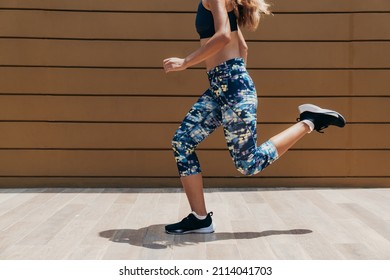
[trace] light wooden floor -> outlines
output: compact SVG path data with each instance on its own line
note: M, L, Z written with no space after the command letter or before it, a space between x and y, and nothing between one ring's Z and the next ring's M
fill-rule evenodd
M390 259L390 189L309 189L279 190L275 189L257 190L206 189L206 195L209 211L214 211L214 220L217 226L217 233L206 235L197 234L180 236L166 235L163 230L163 224L177 221L188 214L189 209L184 195L180 189L136 189L0 189L0 259L190 259Z

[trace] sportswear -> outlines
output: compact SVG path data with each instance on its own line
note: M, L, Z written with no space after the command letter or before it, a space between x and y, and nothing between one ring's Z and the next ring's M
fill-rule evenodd
M176 234L199 233L210 233L214 232L215 228L211 217L213 214L213 212L209 212L211 213L208 213L205 219L197 219L193 213L191 213L181 221L177 223L165 226L166 233L172 234Z
M211 11L206 9L203 4L201 0L199 4L196 19L195 26L196 24L196 29L200 37L200 39L213 37L212 36L215 34L215 30L213 16ZM233 10L229 12L228 11L228 16L230 24L230 28L231 32L236 31L238 30L237 23L237 19L235 14Z
M300 117L296 121L310 120L314 125L314 130L319 131L317 132L324 133L321 131L331 125L339 127L344 127L346 123L345 118L339 113L333 110L328 109L324 109L315 105L311 104L303 104L298 107L300 113Z

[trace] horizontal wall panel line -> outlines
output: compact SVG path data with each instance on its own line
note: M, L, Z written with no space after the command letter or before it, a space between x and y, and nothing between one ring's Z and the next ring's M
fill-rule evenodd
M63 8L59 9L47 8L34 8L12 7L0 7L0 11L27 11L60 12L83 13L108 13L121 14L119 13L127 14L142 13L165 14L196 14L196 5L194 5L194 8L189 10L179 10L181 11L173 10L143 10L139 9L135 10L127 10L123 9L119 10L113 9L108 10L106 9L69 9ZM272 11L271 8L272 13L276 15L284 15L282 14L292 15L296 14L298 15L307 14L311 15L322 14L377 14L390 13L390 10L360 10L338 11L325 10L323 11L276 11L278 10Z
M130 14L136 14L140 13L147 14L196 14L196 8L194 5L194 10L182 11L166 10L162 11L146 10L93 10L87 9L83 10L71 9L60 9L38 8L0 8L0 11L24 11L55 12L59 12L82 13L99 13ZM349 12L340 12L341 13L351 13ZM335 12L335 13L339 13L339 12ZM273 13L276 14L276 12Z
M48 178L8 177L0 177L0 187L7 192L19 192L19 188L28 189L33 192L45 188L54 189L63 187L79 189L82 188L89 188L89 192L95 191L100 192L102 187L108 192L118 192L118 190L129 192L136 192L142 189L144 191L150 190L154 192L176 192L182 188L180 181L177 177L173 178L88 178ZM376 178L378 177L364 178L345 177L339 178L274 178L258 177L254 180L246 178L235 178L205 178L205 191L216 189L220 190L222 188L226 190L232 189L255 190L266 190L270 188L277 189L302 189L315 187L316 189L329 188L347 189L348 188L381 188L390 186L390 178Z
M151 94L113 94L96 94L92 93L76 94L68 93L70 94L59 93L61 94L51 93L20 93L0 92L0 97L8 97L17 96L19 97L26 96L44 97L42 96L59 97L71 97L69 98L78 97L98 98L113 97L122 97L135 98L139 97L152 98L158 97L167 98L199 98L202 93L196 94L185 94L181 95L167 94L162 94L160 95L151 93ZM332 99L343 98L385 98L390 97L390 93L389 95L345 95L339 94L341 95L320 95L310 96L312 100L326 98ZM308 95L299 95L295 94L294 96L288 95L273 95L259 94L258 97L259 99L266 98L273 99L288 98L295 99L308 98Z
M275 179L281 178L304 179L308 178L319 179L354 178L358 179L359 178L390 178L390 176L254 176L256 177L250 176L245 177L229 176L203 176L203 178L208 179L220 179L225 178L241 180L261 180L262 178ZM0 178L15 178L13 179L22 178L65 178L63 179L70 178L80 179L87 178L92 178L101 179L108 178L106 179L115 178L133 178L146 179L150 178L155 179L161 178L162 179L179 179L179 176L22 176L14 176L0 175Z
M20 151L84 151L88 152L89 151L122 151L171 151L171 148L87 148L89 147L81 148L20 148L10 147L8 148L0 148L0 150L5 151L13 151L11 150ZM288 151L390 151L390 147L388 148L292 148ZM196 151L228 151L228 148L197 148Z
M113 94L103 94L83 93L85 94L59 93L60 94L53 93L31 92L32 93L22 92L13 92L15 93L7 92L0 92L0 97L9 97L16 96L20 97L25 96L30 96L40 97L44 96L57 97L79 97L96 98L117 97L140 98L138 97L153 98L159 97L166 98L193 98L200 97L201 93L197 94L185 94L181 95L169 94L156 94L152 93L144 94L126 94L128 93L120 94L117 93ZM359 95L355 96L351 95L339 95L318 95L310 97L314 99L323 98L330 98L334 99L339 98L387 98L383 95ZM257 98L267 98L274 99L285 98L298 99L303 98L307 98L307 95L293 95L295 96L287 95L271 95L259 94Z
M198 42L198 39L147 39L125 38L93 38L71 37L48 37L26 36L0 36L0 39L25 40L48 40L81 41L93 41L116 42ZM261 39L247 39L244 41L251 43L257 43L255 42L264 43L313 43L333 43L331 42L340 43L369 42L375 43L376 42L390 42L390 39L370 39L338 40L337 39L331 40L319 40L314 39L308 40L293 40L277 39L273 40Z
M180 121L157 121L159 120L153 121L99 121L91 121L79 120L81 121L73 120L20 120L0 120L0 123L46 123L67 124L179 124L182 122ZM288 123L282 123L262 122L263 125L264 124L290 124Z
M40 0L19 1L11 0L0 0L0 6L3 8L13 8L42 9L75 10L118 11L145 11L152 10L161 12L166 11L182 12L187 11L194 12L200 0L191 0L187 1L179 0L168 0L164 1L158 0L139 1L119 0L114 1L102 0L96 0L92 1L88 0L71 1L67 0L58 0L54 1ZM279 0L277 1L270 1L271 5L271 10L274 12L336 12L362 11L385 11L390 10L390 6L387 0L350 0L346 1L334 0L319 0L315 1L309 0Z
M122 70L159 70L163 71L163 67L143 66L145 67L139 66L78 66L56 65L25 65L17 64L13 65L7 64L8 65L0 65L0 68L26 68L63 69L97 69ZM307 68L287 67L284 68L278 67L271 68L267 67L250 67L250 66L246 68L248 71L253 70L276 71L339 71L357 71L361 70L366 71L375 71L390 70L390 67L379 67L371 68L355 67L354 68L348 67L330 68L305 67ZM184 71L197 70L202 70L206 71L206 67L190 67Z
M246 177L226 176L220 176L222 177L214 176L205 176L205 178L228 178L244 179L242 178L255 180L257 179L261 179L262 177L267 178L390 178L390 176L285 176L281 177L277 176L259 176L255 177L251 176Z
M93 69L97 68L98 69L102 68L103 70L106 68L116 70L128 70L126 69L135 70L163 70L163 67L151 66L126 66L128 67L116 66L112 67L108 66L99 67L89 66L62 66L52 65L54 66L46 65L14 65L4 64L0 66L2 68L10 68L11 71L14 68L55 68L53 69L60 68L89 68ZM341 68L318 68L314 67L310 68L285 68L277 67L279 68L259 67L251 67L250 65L245 68L248 70L255 70L278 71L307 71L305 70L314 71L321 71L325 72L334 71L353 71L366 70L373 71L390 70L387 68L364 68L360 67L352 68L345 67ZM198 66L199 67L192 67L188 68L184 71L188 73L192 70L197 71L201 70L205 75L206 68ZM171 75L175 73L170 73L166 75ZM204 75L205 79L208 78ZM183 73L183 71L180 72Z
M107 69L122 70L120 69L127 70L163 70L163 67L155 67L149 66L145 67L137 66L80 66L58 65L24 65L18 64L12 65L9 64L5 65L0 65L0 68L50 68L57 69L55 68L64 69ZM247 70L261 70L272 71L270 70L279 71L289 70L302 71L308 70L313 71L323 71L325 70L332 71L359 70L375 70L379 71L384 70L390 70L390 67L379 67L371 68L353 67L355 68L347 67L341 67L337 68L327 67L322 68L312 67L299 68L293 67L287 67L283 68L279 67L272 68L266 67L248 67ZM186 69L188 70L192 69L197 70L205 70L205 67L193 67Z
M25 40L53 40L76 41L110 41L117 42L115 41L132 42L200 42L196 39L147 39L125 38L93 38L71 37L48 37L26 36L0 36L0 39L13 39L18 40L16 39ZM248 42L257 42L261 41L268 42L273 42L270 40L267 41L263 40L245 40ZM370 41L383 41L381 40L367 40ZM275 40L276 42L280 42L282 40ZM283 40L289 42L293 40ZM336 43L340 41L334 40ZM307 40L308 43L312 40ZM323 41L327 43L327 40ZM349 42L348 40L344 42ZM294 40L297 41L299 40Z
M50 68L57 69L55 68L76 69L115 69L113 70L122 69L133 69L138 70L136 69L143 70L163 70L163 67L159 67L147 66L144 67L140 66L85 66L53 65L23 65L19 64L21 65L0 65L1 68ZM189 69L203 69L205 68L199 67L192 67ZM322 70L324 69L320 69L318 70Z
M355 11L317 11L319 12L313 11L305 11L299 12L301 11L283 12L271 12L276 15L278 14L285 15L303 15L307 14L312 15L331 14L385 14L390 13L390 10L381 11L375 10L369 10L365 11L361 10L362 11L357 10Z
M32 120L1 120L0 118L0 123L21 123L21 124L25 123L40 124L44 123L51 124L51 123L56 124L120 124L124 125L129 124L146 124L144 125L153 124L181 124L182 121L157 121L159 120L153 121L97 121L93 121L79 120L81 121L73 120ZM380 121L372 122L368 121L366 122L362 121L358 122L350 122L349 123L347 119L347 125L374 125L379 124L383 125L390 124L390 121ZM261 121L257 121L257 125L291 125L296 123L296 121L287 122L269 121L265 122ZM184 119L184 114L183 117Z

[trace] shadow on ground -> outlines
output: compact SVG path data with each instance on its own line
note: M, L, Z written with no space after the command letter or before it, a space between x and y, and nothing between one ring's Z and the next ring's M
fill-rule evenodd
M248 239L252 239L275 235L300 235L312 233L312 231L307 229L277 230L271 230L259 232L220 232L209 234L194 234L176 235L166 234L164 228L164 224L159 224L137 229L114 229L100 232L99 237L108 238L111 242L125 243L136 246L152 249L164 249L175 246L181 246L192 245L200 243L227 240Z

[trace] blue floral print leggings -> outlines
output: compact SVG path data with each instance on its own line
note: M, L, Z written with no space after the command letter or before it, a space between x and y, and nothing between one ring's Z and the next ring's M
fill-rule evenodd
M259 172L277 159L278 155L276 148L270 140L257 147L257 135L256 131L257 115L257 96L254 84L246 69L243 58L234 58L221 64L207 72L210 86L192 107L173 137L172 146L180 177L196 174L202 172L195 151L196 146L217 128L223 124L224 133L228 148L231 156L238 171L245 175L253 175Z

